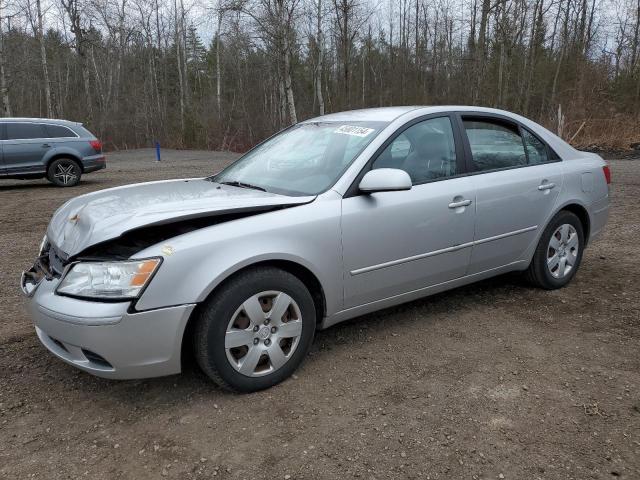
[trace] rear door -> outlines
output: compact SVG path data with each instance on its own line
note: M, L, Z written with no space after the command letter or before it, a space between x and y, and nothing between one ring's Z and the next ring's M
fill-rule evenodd
M32 122L6 122L6 139L3 143L3 151L4 167L9 174L16 173L37 173L44 172L46 168L43 159L48 150L53 147L43 124Z
M344 263L345 309L416 290L463 276L468 266L474 229L474 207L475 195L472 178L464 176L464 157L459 134L448 115L416 121L407 126L388 141L361 174L376 168L396 168L405 170L411 176L413 187L407 191L347 194L343 200L341 221Z
M458 118L465 134L468 167L476 189L476 223L473 246L468 274L473 274L513 263L520 260L525 251L535 239L538 231L543 228L554 206L563 183L561 164L558 157L534 134L515 122L500 116L470 115L463 114Z

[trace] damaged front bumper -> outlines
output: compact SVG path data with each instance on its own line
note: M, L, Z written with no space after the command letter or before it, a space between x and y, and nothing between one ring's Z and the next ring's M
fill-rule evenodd
M181 372L181 349L184 330L195 304L189 304L138 312L131 310L131 302L104 302L84 300L57 295L55 291L60 279L44 273L37 261L33 268L23 273L21 279L21 287L27 298L27 308L33 320L38 338L49 351L65 362L97 376L115 379L143 378L175 374Z

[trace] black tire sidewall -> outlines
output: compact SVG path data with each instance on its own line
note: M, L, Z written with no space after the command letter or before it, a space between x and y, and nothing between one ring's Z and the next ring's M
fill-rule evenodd
M213 296L203 309L196 332L202 338L194 340L200 345L196 349L197 360L204 371L215 381L223 380L222 386L238 392L251 392L268 388L281 382L290 376L304 360L313 341L316 323L315 305L310 293L301 281L292 274L278 269L267 268L254 270L238 276ZM299 306L303 320L302 334L295 352L286 364L271 374L261 377L247 377L234 369L227 358L224 346L226 328L232 316L243 302L255 294L270 290L281 291L291 296Z
M551 289L561 288L569 284L576 274L580 266L585 246L583 227L581 222L576 215L568 211L561 211L548 224L539 242L534 260L537 276L544 288ZM555 278L548 269L547 262L547 252L550 239L557 228L564 224L569 224L573 226L577 232L579 244L578 255L574 266L569 274L562 278Z
M53 184L60 187L71 187L75 186L79 183L82 174L82 170L78 162L72 159L68 158L60 158L53 161L49 166L47 170L47 179ZM55 170L57 166L62 163L74 165L77 178L75 182L67 184L62 183L55 178Z

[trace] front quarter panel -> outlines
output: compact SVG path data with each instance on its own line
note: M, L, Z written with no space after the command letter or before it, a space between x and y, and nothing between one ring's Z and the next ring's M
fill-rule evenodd
M155 256L165 257L163 263L136 305L137 311L204 301L214 288L231 275L243 268L259 262L274 260L288 260L304 266L314 274L323 287L328 315L342 308L343 288L341 261L340 226L341 197L334 192L329 191L308 204L256 215L205 228L179 236L148 248L138 253L135 258Z

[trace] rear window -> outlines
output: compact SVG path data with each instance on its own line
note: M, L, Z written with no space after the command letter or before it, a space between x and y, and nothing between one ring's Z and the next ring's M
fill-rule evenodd
M78 136L69 128L64 126L47 124L46 129L48 133L48 137L53 138L66 138L70 137L74 138Z
M527 165L527 159L523 141L515 125L508 125L503 122L497 122L489 119L477 120L464 119L463 121L469 142L473 160L476 170L481 171L515 167Z
M75 124L74 127L75 132L80 136L84 138L95 138L95 136L86 128L81 124Z
M42 124L32 123L6 123L6 135L8 140L32 139L47 138L48 136Z

